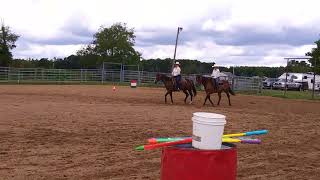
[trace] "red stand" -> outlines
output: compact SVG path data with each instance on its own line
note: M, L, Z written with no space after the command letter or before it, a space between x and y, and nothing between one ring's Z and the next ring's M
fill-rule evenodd
M131 88L136 88L137 86L137 80L131 80L131 85L130 83Z
M161 165L161 180L236 180L237 164L237 151L235 145L230 145L233 146L229 149L215 150L200 150L192 148L167 147L163 148L162 152Z

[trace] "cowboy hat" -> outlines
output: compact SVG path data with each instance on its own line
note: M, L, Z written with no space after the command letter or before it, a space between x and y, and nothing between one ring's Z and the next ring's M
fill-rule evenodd
M220 67L219 66L215 64L211 66L213 67L212 68L216 67Z
M180 67L180 63L179 62L175 62L175 65L179 65Z

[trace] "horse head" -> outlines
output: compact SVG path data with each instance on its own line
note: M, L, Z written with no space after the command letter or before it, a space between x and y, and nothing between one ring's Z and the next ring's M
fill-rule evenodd
M203 81L203 76L199 75L196 75L196 79L197 85L201 85Z
M162 80L162 78L163 74L159 73L156 74L155 82L154 80L155 84L160 81Z

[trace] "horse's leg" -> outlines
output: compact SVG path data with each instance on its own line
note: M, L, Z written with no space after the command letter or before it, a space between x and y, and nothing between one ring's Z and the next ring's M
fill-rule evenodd
M213 107L214 107L214 105L210 97L210 93L208 98Z
M167 96L169 93L168 91L165 95L165 103L167 103Z
M230 96L228 90L225 90L225 92L228 98L229 104L230 107L231 105Z
M188 90L183 90L183 92L184 92L186 96L184 100L185 105L186 103L186 99L187 99L189 95L187 91Z
M208 95L207 95L203 104L203 107L205 105L208 98Z
M172 105L173 103L172 94L172 90L170 93L171 103Z
M221 92L218 92L218 98L219 96L218 104L216 105L220 105L221 96Z
M190 98L191 98L190 104L192 104L193 98L193 94L191 90L188 90L189 94L190 94Z

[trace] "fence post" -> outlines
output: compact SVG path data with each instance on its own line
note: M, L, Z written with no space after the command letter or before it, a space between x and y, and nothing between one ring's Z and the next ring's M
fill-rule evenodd
M34 80L37 80L37 69L35 69L34 76Z
M7 71L7 82L9 82L10 78L10 68L8 68Z
M232 86L234 92L236 90L236 86L237 80L235 75L232 79Z
M114 79L114 72L112 71L107 72L109 73L109 77L111 72L111 80L113 83Z
M41 74L42 78L41 78L43 82L44 73L43 71L45 70L43 69L41 69Z
M82 84L83 80L83 69L80 69L80 81Z
M101 72L101 82L103 85L104 81L104 62L103 65Z
M58 81L60 84L60 68L58 71Z
M262 78L259 78L259 92L261 95L262 91Z
M85 71L85 82L87 82L87 68Z
M144 79L143 76L144 78L144 73L142 69L140 76L140 83L142 83Z
M20 69L18 69L18 84L20 84Z
M123 70L124 72L124 67L123 66L125 65L121 64L120 77L120 82L123 82L123 77L124 73Z
M141 81L140 83L140 74L139 65L138 68L138 83L140 86Z
M232 90L234 91L235 90L234 87L234 83L235 81L234 80L235 76L233 76L232 79Z

